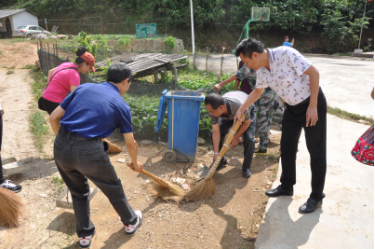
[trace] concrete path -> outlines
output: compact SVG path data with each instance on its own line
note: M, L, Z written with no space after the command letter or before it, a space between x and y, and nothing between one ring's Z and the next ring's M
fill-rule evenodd
M328 105L332 107L337 107L348 112L363 115L369 117L373 117L374 113L374 108L370 94L374 84L374 62L370 59L362 60L359 58L353 58L349 57L337 58L318 57L315 56L306 58L320 71L320 84L327 98Z
M300 215L297 210L307 199L311 191L311 173L309 163L310 159L305 142L304 134L301 135L297 160L297 183L294 188L294 197L288 197L270 198L267 205L265 215L256 241L255 248L268 249L283 249L304 248L313 249L320 248L357 249L374 248L374 168L358 162L349 154L358 137L369 127L364 125L340 119L332 115L328 115L327 143L328 165L325 188L326 196L322 208L311 214ZM277 180L273 183L273 189L281 183ZM282 171L280 166L277 179L279 179Z
M374 109L373 105L367 104L372 102L370 95L372 89L374 85L374 61L371 59L348 57L313 54L305 54L306 58L320 71L320 84L327 98L328 104L332 107L336 107L351 113L359 114L369 117L373 117ZM233 73L236 69L236 59L234 55L225 54L223 62L223 71L226 73ZM221 61L221 55L211 55L208 61L208 70L216 73L220 73ZM197 66L201 71L206 69L206 56L197 56L196 61ZM191 61L193 59L189 57Z

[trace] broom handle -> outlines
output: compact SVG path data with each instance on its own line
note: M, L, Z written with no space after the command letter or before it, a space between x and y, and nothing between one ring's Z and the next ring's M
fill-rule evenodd
M160 178L153 174L143 169L138 173L140 173L152 179L161 185L165 187L168 187L167 184L165 184L163 180L160 179ZM132 163L128 166L131 168Z
M213 177L213 175L215 172L222 158L225 154L231 147L231 143L233 139L233 138L241 125L241 121L237 121L233 127L231 129L228 134L224 144L220 151L220 152L213 166L208 173L204 179L207 180L208 180ZM245 114L241 114L241 119L243 119L245 118Z

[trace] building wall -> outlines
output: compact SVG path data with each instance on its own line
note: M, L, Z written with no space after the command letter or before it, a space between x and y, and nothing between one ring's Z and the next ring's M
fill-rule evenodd
M19 26L26 25L38 25L38 18L34 15L26 11L24 11L11 16L13 17L11 21L13 30L18 28Z
M0 32L6 32L5 20L8 18L2 18L1 17L0 22L2 25L2 27L0 27Z

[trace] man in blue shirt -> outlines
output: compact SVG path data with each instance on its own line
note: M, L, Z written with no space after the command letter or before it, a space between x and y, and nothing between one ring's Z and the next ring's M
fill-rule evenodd
M293 38L291 43L289 43L289 38L290 37L286 36L285 35L284 40L283 46L293 47L294 43L294 38Z
M128 202L123 190L121 181L117 176L116 172L107 155L105 145L100 138L108 137L117 127L124 135L128 151L131 158L134 171L138 172L142 170L143 166L137 159L138 147L133 135L132 121L130 109L121 96L130 89L132 70L123 63L115 63L108 69L107 81L102 84L87 83L78 87L54 110L49 119L56 137L54 145L54 155L57 167L65 183L72 194L73 204L77 226L76 231L80 240L81 249L90 247L92 237L95 233L95 227L90 219L89 189L88 178L100 188L110 201L125 226L125 233L130 236L135 234L142 221L142 213L138 210L133 211Z

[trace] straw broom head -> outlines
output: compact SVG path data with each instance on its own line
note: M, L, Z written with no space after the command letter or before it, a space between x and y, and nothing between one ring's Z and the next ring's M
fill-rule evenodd
M170 183L143 169L138 173L140 173L149 177L153 180L150 185L149 183L146 188L148 192L159 197L160 197L165 200L173 200L177 202L179 202L185 194L185 191L180 187L176 185ZM128 167L133 168L133 164L131 162Z
M22 214L22 210L23 204L20 197L16 194L13 192L9 190L4 188L0 188L0 226L2 226L6 228L11 228L18 227L19 223L19 220Z
M212 178L221 160L225 154L231 147L231 143L235 134L238 130L241 125L241 121L237 121L235 125L231 129L226 136L225 141L216 160L215 161L213 166L203 180L201 180L183 197L189 201L193 201L201 199L206 199L213 196L215 194L216 188L215 184ZM245 118L245 114L241 114L241 119Z
M164 200L169 201L173 201L177 203L181 201L183 196L186 192L181 188L175 185L172 185L174 190L173 192L170 188L163 187L155 181L151 181L150 183L146 185L147 192L153 195L161 198Z
M199 181L189 192L188 191L184 197L187 201L195 201L201 199L206 199L212 197L215 193L216 190L215 183L212 178L207 179L209 180L204 180L206 179Z
M108 149L107 154L114 153L118 153L122 151L122 149L118 146L117 145L112 143L105 138L102 139L103 141L108 143Z

